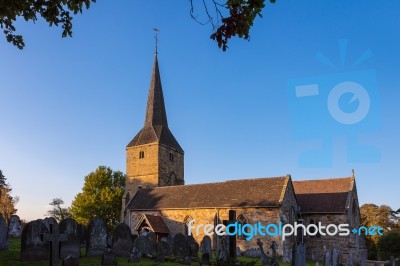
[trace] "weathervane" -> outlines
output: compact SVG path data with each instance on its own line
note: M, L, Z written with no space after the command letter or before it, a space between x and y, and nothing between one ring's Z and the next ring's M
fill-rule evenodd
M155 53L157 56L158 52L158 31L160 31L156 28L153 28L154 33L155 31L155 37L154 35L155 39Z

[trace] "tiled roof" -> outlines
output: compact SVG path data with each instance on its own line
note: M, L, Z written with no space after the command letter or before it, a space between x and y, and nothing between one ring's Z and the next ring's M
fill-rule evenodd
M348 177L346 178L340 178L324 179L314 180L292 181L298 202L298 204L301 208L301 213L342 213L346 211L346 204L349 192L353 191L354 177Z
M284 177L262 178L234 180L217 183L160 187L149 189L140 189L134 196L128 205L127 210L149 210L172 209L212 208L216 208L251 207L279 207L286 189L286 185L290 180L290 176Z
M137 225L135 229L137 231L144 221L154 232L159 233L170 233L170 231L166 224L161 216L151 215L147 214L143 214L141 219L139 223Z

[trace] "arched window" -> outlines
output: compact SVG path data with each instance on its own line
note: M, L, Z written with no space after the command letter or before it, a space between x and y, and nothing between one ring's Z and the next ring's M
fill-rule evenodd
M242 214L241 214L237 217L237 221L240 226L241 230L240 235L238 231L237 235L237 239L241 240L245 240L246 239L246 235L242 232L248 233L249 229L250 228L245 227L243 230L244 225L248 224L248 220L246 216Z
M169 160L172 164L174 161L174 154L173 153L169 153Z

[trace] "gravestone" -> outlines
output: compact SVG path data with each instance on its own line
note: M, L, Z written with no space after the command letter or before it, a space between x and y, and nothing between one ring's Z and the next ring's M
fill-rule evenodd
M165 262L165 256L169 256L171 252L171 248L167 241L162 240L157 243L156 252L157 250L157 262L161 263Z
M137 237L134 243L134 247L135 247L144 255L151 255L152 253L152 248L151 244L150 239L145 236L141 235L138 237Z
M104 252L102 256L102 266L115 266L116 264L116 255L111 247L107 247Z
M272 241L271 247L270 245L272 251L271 266L277 266L279 265L277 253L277 246L276 241Z
M306 248L304 243L299 243L301 244L297 245L295 259L295 266L306 266Z
M339 264L338 265L339 258L339 254L338 250L334 248L332 251L332 266L338 266Z
M60 258L63 259L69 255L78 258L80 257L81 232L78 230L80 229L77 222L74 219L70 218L66 218L60 222L59 227L60 234L64 234L68 235L68 240L66 241L61 242L60 247Z
M129 226L124 223L119 223L116 227L113 233L112 243L112 247L116 256L127 257L129 257L132 246L131 230Z
M331 266L331 254L329 250L327 250L326 252L325 250L324 257L324 266Z
M135 245L132 249L131 253L130 254L129 262L140 262L140 260L142 256L142 253Z
M21 236L22 229L21 226L21 221L19 216L17 215L11 215L8 227L8 236L11 237L16 237L16 238Z
M155 233L151 231L149 232L148 232L146 236L149 240L151 245L152 250L151 254L152 254L156 251L157 241L157 237Z
M44 225L45 223L46 228L50 231L50 224L58 223L57 222L57 220L55 218L51 217L46 217L46 218L42 220L40 218L40 220Z
M267 266L268 264L268 258L264 251L263 246L263 242L259 239L257 239L257 242L256 242L259 247L260 251L260 255L262 264L262 266Z
M223 263L228 261L229 257L229 236L227 235L221 235L223 236L219 236L220 240L220 245L217 258L219 262Z
M89 256L102 256L107 246L107 237L108 239L107 227L103 219L99 217L94 217L91 221L88 228L86 242L86 255Z
M199 256L198 255L199 249L199 245L194 238L193 235L189 235L191 236L187 236L187 241L190 247L190 256L195 257Z
M0 214L0 250L7 250L8 248L8 236L7 231L8 231L6 222L2 214Z
M206 236L208 235L204 236L200 244L200 249L202 254L201 256L201 260L200 265L211 265L210 261L211 257L212 248L211 245L211 240L210 236Z
M182 257L186 257L190 256L190 247L185 237L182 233L178 233L174 236L172 249L174 256Z
M73 256L73 255L70 255L66 256L63 260L63 261L62 265L65 266L79 266L79 258Z
M48 259L49 251L49 244L47 241L43 241L41 236L50 232L45 225L39 220L35 220L37 221L32 221L25 225L22 231L21 238L21 253L20 257L21 261L45 260Z
M49 242L51 242L50 247L50 264L51 266L55 266L58 264L59 256L59 252L60 242L65 241L68 239L68 235L64 234L59 234L59 227L57 223L57 222L53 223L49 224L50 231L51 232L42 234L42 240Z

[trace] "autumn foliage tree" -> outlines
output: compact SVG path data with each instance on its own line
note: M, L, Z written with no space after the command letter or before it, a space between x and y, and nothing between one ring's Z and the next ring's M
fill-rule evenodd
M86 176L83 187L81 192L76 195L71 205L70 211L73 218L79 223L87 225L93 217L98 216L104 219L111 231L120 221L121 207L122 196L124 192L125 176L121 171L113 171L111 168L103 166L99 166L95 171Z
M6 181L6 177L3 174L2 170L0 170L0 214L2 214L6 221L10 221L9 220L12 214L16 213L17 209L16 210L15 206L18 201L18 197L12 197L10 194L12 190L10 186Z

